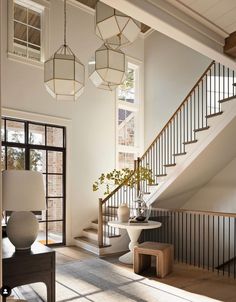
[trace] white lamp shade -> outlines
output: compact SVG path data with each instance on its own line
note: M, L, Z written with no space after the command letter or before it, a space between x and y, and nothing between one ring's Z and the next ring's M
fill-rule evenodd
M43 179L43 175L39 172L34 171L18 170L6 170L2 172L2 176L3 204L3 210L14 211L35 211L42 210L46 209L46 203L44 187Z
M133 42L138 36L141 30L141 23L128 16L117 10L112 8L109 6L99 1L98 1L96 5L96 28L95 30L98 37L115 49Z

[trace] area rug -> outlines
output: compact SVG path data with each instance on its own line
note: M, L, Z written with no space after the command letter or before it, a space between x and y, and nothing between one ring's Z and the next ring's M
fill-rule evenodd
M58 265L56 275L56 301L59 302L71 301L88 302L129 302L133 301L142 302L208 302L219 301L203 296L194 294L162 283L154 280L150 280L134 273L124 268L120 267L101 259L95 258L97 259L88 259L84 261L75 261L60 265ZM43 301L46 301L46 287L39 283L32 285L35 292L41 297Z

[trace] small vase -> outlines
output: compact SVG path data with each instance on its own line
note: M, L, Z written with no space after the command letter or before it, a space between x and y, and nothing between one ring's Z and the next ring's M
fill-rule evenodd
M130 215L130 211L129 207L125 204L121 204L118 209L117 211L118 217L118 221L121 222L128 222Z

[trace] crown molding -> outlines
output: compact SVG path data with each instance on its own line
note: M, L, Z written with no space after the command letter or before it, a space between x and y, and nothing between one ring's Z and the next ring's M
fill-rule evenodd
M76 7L85 12L89 13L89 14L94 16L95 15L95 11L94 9L87 6L88 5L83 4L78 1L74 0L68 0L68 4L72 5L72 6Z

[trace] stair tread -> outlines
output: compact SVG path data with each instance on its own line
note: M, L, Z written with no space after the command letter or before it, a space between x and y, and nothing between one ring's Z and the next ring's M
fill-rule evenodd
M148 184L148 186L156 186L160 184L158 183L154 183L152 184Z
M174 164L168 164L162 165L165 167L171 167L176 166L176 163L172 163Z
M176 153L172 155L174 156L179 156L186 155L188 153L186 152L182 152L180 153Z
M193 140L191 141L183 142L184 146L185 145L198 142L198 140Z
M236 98L236 95L230 97L228 97L219 101L219 103L223 103L231 100ZM236 84L233 85L236 86Z
M85 242L95 247L99 248L99 246L98 241L88 238L84 236L80 236L76 237L73 239ZM112 245L105 245L102 247L109 247Z
M194 130L194 132L198 132L202 131L207 130L211 127L210 126L206 126L206 127L199 128Z
M83 231L94 234L98 234L98 230L93 228L86 228L84 229L83 230ZM109 235L105 234L105 237L110 238L120 237L122 235L118 234L114 235Z
M214 113L207 115L206 114L206 118L210 118L223 114L223 111L219 111L221 112Z
M168 175L166 174L159 174L155 175L155 177L164 177Z

